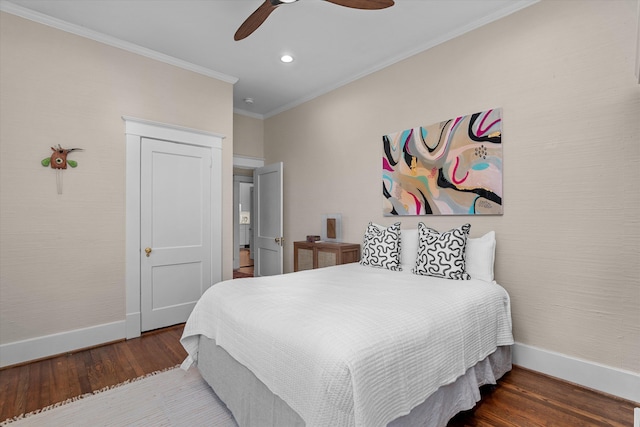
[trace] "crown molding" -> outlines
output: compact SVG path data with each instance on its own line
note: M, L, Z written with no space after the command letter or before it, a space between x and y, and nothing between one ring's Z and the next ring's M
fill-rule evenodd
M244 110L238 108L234 108L233 111L234 113L252 118L264 120L265 116L262 114L252 112Z
M128 42L119 39L96 31L49 16L15 4L5 0L0 0L0 11L6 12L23 18L92 40L136 54L190 71L229 83L234 84L238 81L237 77L230 76L162 53Z
M448 41L519 11L539 2L541 0L513 0L509 7L501 10L448 33L443 34L438 38L429 40L427 43L419 45L412 49L396 56L391 57L387 60L379 63L348 78L309 94L292 102L271 110L263 115L265 119L269 118L305 103L346 85L397 63Z

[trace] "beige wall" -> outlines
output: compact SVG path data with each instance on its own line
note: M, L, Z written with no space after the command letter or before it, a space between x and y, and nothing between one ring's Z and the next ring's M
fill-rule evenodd
M265 163L284 161L285 201L285 271L292 271L292 242L320 232L322 213L342 213L344 241L359 243L367 221L389 224L400 219L405 228L415 227L420 220L441 231L470 221L472 237L494 229L497 233L496 278L511 294L515 337L518 342L624 370L640 373L640 155L640 86L634 81L636 1L547 1L538 4L368 76L265 121ZM504 183L504 216L391 218L382 216L381 171L381 135L491 108L503 107Z
M261 159L264 158L264 148L263 144L264 138L264 120L243 114L234 113L233 117L234 147L234 155Z
M223 206L230 206L223 213L223 223L231 222L233 133L232 84L159 62L2 12L0 24L0 191L0 344L124 320L125 316L125 140L123 115L210 131L228 136L223 143ZM70 154L79 166L64 172L64 192L58 196L54 170L40 166L40 161L51 154L50 146L83 147L83 152ZM223 234L224 276L229 279L232 269L232 230L227 226Z

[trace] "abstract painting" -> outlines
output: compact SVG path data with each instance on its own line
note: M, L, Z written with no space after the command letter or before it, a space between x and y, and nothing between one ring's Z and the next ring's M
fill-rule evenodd
M435 124L408 129L383 136L383 212L385 216L446 215L494 215L503 213L502 192L503 159L502 152L502 110L498 108L458 117Z

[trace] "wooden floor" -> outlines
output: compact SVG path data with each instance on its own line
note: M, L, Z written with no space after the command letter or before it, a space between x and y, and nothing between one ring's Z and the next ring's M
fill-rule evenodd
M254 266L246 266L242 267L238 268L240 269L233 270L233 277L234 279L238 278L253 277L254 275Z
M142 337L64 355L32 363L0 370L0 421L25 413L83 394L88 393L179 364L187 356L179 342L183 325L143 334ZM497 386L483 389L483 398L474 410L460 414L449 423L449 427L478 426L496 427L557 426L633 426L633 403L617 399L521 368L515 368L500 380Z
M608 426L633 427L633 402L622 400L522 368L514 366L512 371L506 374L495 387L488 387L483 390L483 398L472 411L460 414L449 423L448 427L476 426L499 427L516 426L520 427L535 426L560 426L564 427L585 426Z
M0 370L0 421L84 394L93 392L135 378L180 364L187 355L179 342L184 325L172 327L144 334L139 338L123 341L14 367L7 368Z

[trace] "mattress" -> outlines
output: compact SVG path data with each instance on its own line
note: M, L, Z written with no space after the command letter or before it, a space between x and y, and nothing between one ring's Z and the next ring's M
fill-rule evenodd
M185 327L182 342L190 355L184 366L199 359L200 336L211 339L248 370L275 395L282 399L309 427L330 425L351 426L383 426L409 413L441 387L452 383L499 348L513 344L508 293L497 284L477 280L457 281L414 275L409 272L395 272L352 264L255 279L239 279L218 284L209 289L198 302Z

